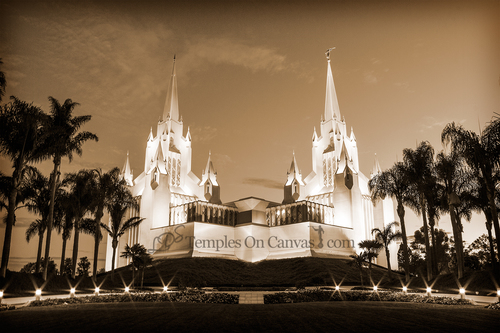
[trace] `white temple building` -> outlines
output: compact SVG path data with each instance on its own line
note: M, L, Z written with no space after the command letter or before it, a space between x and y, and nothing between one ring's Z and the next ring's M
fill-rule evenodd
M128 155L121 175L127 182L140 204L140 211L130 211L130 216L140 216L146 218L141 224L121 237L118 252L122 251L125 245L139 243L145 246L155 258L206 257L217 257L255 262L262 260L312 256L346 258L359 251L357 243L366 239L372 239L371 230L376 227L381 228L396 219L392 199L386 199L375 204L371 201L368 188L369 179L359 169L358 149L356 138L352 129L348 133L345 120L341 115L334 84L328 51L325 109L318 132L314 129L312 139L312 172L303 179L294 153L284 186L284 198L282 203L251 197L223 204L219 198L222 185L218 183L217 176L209 154L205 169L200 178L191 171L192 151L190 129L185 130L178 106L177 83L174 58L173 71L162 117L157 124L155 135L151 129L146 144L144 170L135 180L130 168ZM397 267L397 248L395 244L391 250L391 267ZM108 241L106 269L111 267L111 242ZM128 264L124 258L116 258L116 267ZM386 266L385 254L381 253L377 263ZM380 171L380 167L376 161L372 174Z

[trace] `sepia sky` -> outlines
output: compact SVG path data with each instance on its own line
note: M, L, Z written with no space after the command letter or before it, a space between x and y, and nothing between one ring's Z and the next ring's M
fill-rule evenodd
M143 171L146 141L152 126L155 134L157 119L162 115L174 53L177 57L179 108L186 130L189 125L193 140L193 172L200 177L210 150L221 188L221 200L227 202L250 196L281 202L286 174L294 151L304 178L312 171L311 153L313 128L319 128L324 108L327 63L325 50L334 47L331 64L341 112L357 138L361 171L369 176L376 152L382 169L389 168L402 154L403 148L414 148L419 141L429 140L437 152L443 149L439 135L446 124L454 121L477 133L500 108L500 1L490 1L21 1L1 0L0 5L0 55L7 81L6 102L11 94L49 110L48 95L62 102L68 98L81 104L75 110L76 115L92 115L92 120L83 128L98 135L99 143L85 143L83 156L62 165L62 173L88 168L122 167L128 150L135 178ZM15 231L14 257L21 257L25 228L34 218L20 214ZM470 242L486 231L482 216L476 216L470 224L465 223L464 239ZM409 235L420 226L420 219L410 218ZM438 227L451 230L449 216L443 216ZM1 157L1 171L9 172L10 162ZM36 240L29 244L30 257L36 255ZM38 165L45 174L50 173L50 162ZM93 256L90 248L84 255Z

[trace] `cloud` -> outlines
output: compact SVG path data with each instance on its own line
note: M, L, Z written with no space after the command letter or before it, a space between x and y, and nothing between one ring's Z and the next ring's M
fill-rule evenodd
M258 186L273 189L283 189L284 182L279 182L271 179L261 178L246 178L243 180L243 184Z
M195 142L206 142L210 141L214 138L216 137L217 133L217 128L216 128L209 126L206 126L202 127L194 127L191 131L191 135L194 143Z
M426 116L422 118L424 123L421 125L421 129L420 132L422 132L430 130L437 128L441 130L448 124L454 121L455 120L450 119L446 120L438 120L434 117L430 116ZM456 120L455 122L463 125L466 121L466 119L463 119L457 122Z
M369 71L371 72L365 72L364 75L363 79L365 83L372 84L376 84L378 81L377 77L373 74L373 71Z
M294 69L297 65L286 63L286 56L278 54L276 50L262 46L253 46L226 38L205 38L193 41L188 41L186 54L183 56L183 60L191 70L200 68L204 66L206 62L214 64L229 64L246 68L254 72L262 70L273 72L279 72L288 69Z

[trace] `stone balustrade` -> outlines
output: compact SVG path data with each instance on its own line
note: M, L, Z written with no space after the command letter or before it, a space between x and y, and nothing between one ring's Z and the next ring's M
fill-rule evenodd
M270 207L266 209L266 221L269 226L276 226L306 222L314 222L334 225L334 209L333 207L309 201L300 201L293 203Z
M234 226L236 225L236 221L238 210L234 207L220 205L198 200L180 205L171 207L169 217L169 225L175 225L190 222L203 222L223 225Z

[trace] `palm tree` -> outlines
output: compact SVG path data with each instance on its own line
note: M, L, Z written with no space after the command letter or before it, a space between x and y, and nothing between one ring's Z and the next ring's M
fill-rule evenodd
M15 97L11 97L11 102L6 105L0 107L0 153L8 157L13 164L13 173L10 182L8 198L6 225L0 271L2 277L6 276L12 237L12 229L15 222L15 211L18 204L18 195L25 180L26 172L26 167L29 163L38 162L40 159L36 152L39 141L40 133L40 125L44 115L40 108L36 107L31 104L21 101Z
M350 257L354 260L352 260L347 263L351 266L355 266L359 269L361 285L364 286L363 279L363 269L366 265L367 255L367 253L363 251L358 254L350 255Z
M431 251L432 253L431 258L432 270L434 275L438 274L437 247L436 243L435 230L436 223L439 221L440 215L443 210L441 203L443 192L443 186L437 182L437 180L434 175L435 171L433 162L433 176L429 178L428 188L425 194L427 213L429 223L431 238Z
M462 157L478 182L482 184L485 188L493 225L495 230L498 254L500 255L500 228L497 209L495 202L495 197L496 175L500 166L500 118L497 118L487 126L481 135L477 135L475 132L466 130L460 125L453 123L447 125L443 130L441 137L443 143L451 145L452 150Z
M104 214L104 207L109 203L113 196L113 191L119 186L120 178L120 168L114 168L106 173L103 173L101 169L93 169L91 172L93 177L92 184L92 188L94 200L93 215L94 213L94 250L93 273L93 278L95 279L97 275L97 271L99 244L101 238L102 240L101 225L101 221Z
M57 228L62 237L63 242L62 242L61 265L61 275L64 271L63 268L66 264L66 257L65 259L67 241L68 241L71 235L74 225L75 213L71 201L71 197L68 192L64 192L60 199L60 203L63 214L63 219L61 224ZM63 184L65 184L67 180L63 180Z
M72 261L72 278L75 279L76 268L78 257L79 235L81 231L85 231L87 229L83 228L84 218L85 215L90 212L92 201L93 203L93 194L90 185L92 178L91 172L87 170L82 170L77 173L69 174L67 176L67 182L69 186L69 200L74 218L73 222L74 226L74 239Z
M113 250L112 257L112 273L111 275L113 281L114 279L114 273L116 253L116 247L117 249L119 239L127 230L140 224L145 219L138 217L132 217L123 222L123 220L125 213L129 208L138 209L138 204L128 188L127 188L125 180L121 180L118 184L113 192L113 196L106 206L110 216L110 226L103 223L101 223L102 228L104 228L112 239L112 246Z
M415 189L415 195L418 199L420 209L416 209L417 214L421 212L423 221L426 252L427 280L431 280L432 276L431 253L430 249L427 216L427 206L425 198L426 191L429 191L429 181L432 177L432 167L434 152L434 150L428 141L424 141L414 150L408 148L403 150L404 161L408 169L408 173L409 183L413 185Z
M141 289L143 286L144 270L152 261L152 256L148 253L146 248L142 245L137 243L131 247L126 243L125 249L122 253L120 257L127 258L131 258L133 277L132 279L134 284L135 278L135 269L142 269Z
M362 249L364 249L364 253L366 253L366 258L368 261L370 280L372 280L371 275L372 277L372 260L378 257L380 251L383 246L382 244L375 240L363 240L357 245Z
M82 156L82 146L86 141L91 140L99 141L95 134L85 131L78 133L80 127L91 119L90 115L74 117L72 115L74 108L79 104L74 102L70 99L66 99L62 106L54 97L48 97L51 104L51 109L49 118L45 125L44 132L44 144L40 150L40 154L46 158L52 158L54 166L52 173L51 181L50 206L47 227L47 233L45 253L44 272L44 281L47 277L47 270L53 222L56 184L58 181L59 170L62 158L67 156L71 163L74 153ZM74 257L73 264L77 261Z
M5 75L3 71L0 71L0 102L2 101L2 97L4 96L6 88L6 80ZM0 57L0 65L4 64L3 63L2 59Z
M400 240L402 237L401 231L394 232L393 230L395 226L399 226L398 222L395 221L388 224L381 230L377 228L372 229L372 235L375 234L375 239L382 244L385 249L387 261L388 269L389 279L392 280L392 273L390 259L389 245L394 241Z
M368 184L371 195L373 201L386 198L386 196L394 198L397 203L397 213L400 221L403 245L403 250L404 266L406 283L408 283L410 279L409 256L405 222L405 210L404 205L414 208L419 205L412 194L412 185L408 183L408 172L406 166L401 162L396 162L390 169L383 171L372 178Z

